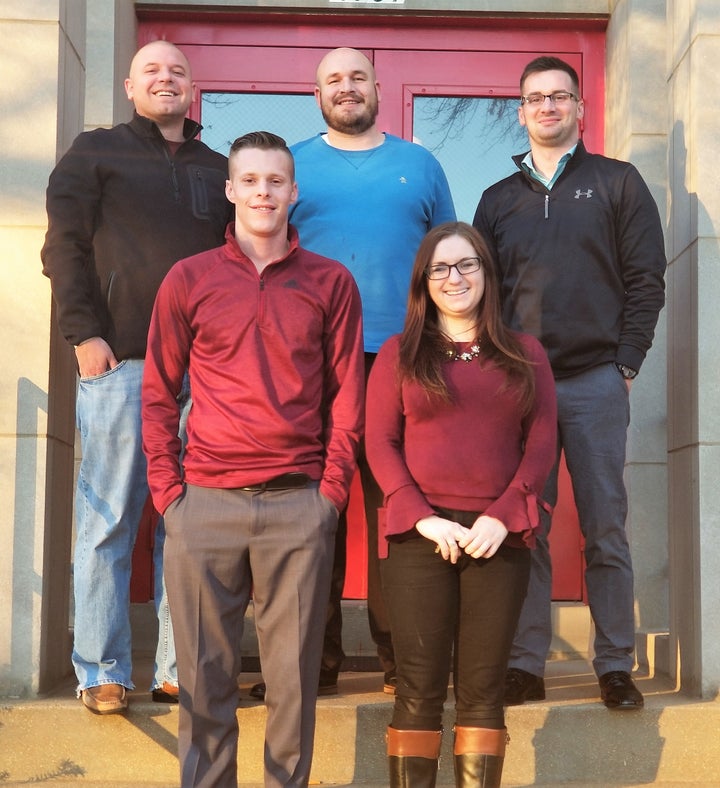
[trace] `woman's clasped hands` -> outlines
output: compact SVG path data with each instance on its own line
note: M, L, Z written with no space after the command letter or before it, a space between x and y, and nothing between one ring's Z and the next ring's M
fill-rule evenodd
M431 515L418 521L415 527L421 535L437 544L436 552L440 553L444 559L456 563L462 552L473 558L490 558L495 554L507 535L507 529L501 521L492 517L481 515L476 519L471 528L467 528L458 523L436 515Z

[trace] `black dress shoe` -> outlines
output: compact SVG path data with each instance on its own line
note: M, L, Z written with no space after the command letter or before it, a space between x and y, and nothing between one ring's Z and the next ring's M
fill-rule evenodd
M264 682L260 682L253 685L249 691L249 696L254 699L263 701L265 697L266 689L266 685Z
M319 684L318 691L318 696L329 696L338 694L338 687L337 682L333 683L323 683L325 682ZM249 692L249 696L258 700L265 701L266 685L263 681L252 686Z
M338 694L338 685L336 680L334 683L328 682L321 682L318 687L318 696L330 696Z
M504 701L504 706L523 705L526 701L545 700L545 689L543 677L535 675L521 669L513 668L508 668L506 675Z
M602 699L607 708L617 710L638 710L644 707L644 698L633 682L629 673L625 671L611 671L600 676L599 682Z

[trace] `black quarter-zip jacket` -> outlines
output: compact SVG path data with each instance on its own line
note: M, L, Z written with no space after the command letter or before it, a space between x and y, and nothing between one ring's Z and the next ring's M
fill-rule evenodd
M159 129L151 120L135 114L132 121L107 129L99 129L80 134L52 172L47 191L48 230L42 251L43 271L50 279L61 331L69 343L76 345L96 335L106 339L118 360L145 357L148 328L157 289L170 267L178 260L222 244L232 208L225 195L227 159L195 138L202 127L189 119L185 120L184 140L173 156Z
M513 328L536 336L546 349L556 379L570 376L611 360L639 370L653 339L657 318L664 304L664 273L666 265L663 234L657 207L645 182L632 164L587 152L581 141L551 191L522 170L489 187L482 196L472 223L483 235L495 257L500 276L504 321ZM526 154L512 157L519 168Z

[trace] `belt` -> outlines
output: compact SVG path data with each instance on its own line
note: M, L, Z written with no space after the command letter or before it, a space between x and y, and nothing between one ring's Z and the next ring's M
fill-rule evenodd
M307 474L298 472L290 472L275 477L265 482L240 487L239 489L243 491L256 492L272 491L305 488L311 480Z

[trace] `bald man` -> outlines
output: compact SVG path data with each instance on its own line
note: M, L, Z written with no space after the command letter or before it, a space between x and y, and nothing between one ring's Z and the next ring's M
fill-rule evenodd
M177 260L222 244L232 207L224 195L228 160L196 139L201 126L185 117L196 90L185 54L168 41L155 41L139 49L132 61L124 89L134 106L133 120L110 129L99 129L79 135L51 173L47 193L48 230L42 253L43 271L50 279L60 330L75 350L79 379L76 414L83 447L76 492L74 578L75 607L73 661L83 705L96 714L123 713L127 708L127 690L133 690L129 596L132 551L148 491L145 460L141 446L141 384L150 318L156 292L167 271ZM162 567L163 522L156 531L154 561L159 634L152 688L156 702L177 702L177 674L172 630L164 590Z
M328 130L293 146L299 195L290 212L290 221L297 228L303 247L341 262L352 272L362 295L366 375L382 343L403 328L411 268L420 241L433 226L456 218L448 182L438 161L425 148L382 131L377 122L382 90L372 62L361 51L343 46L326 53L317 67L315 96ZM397 683L390 625L381 597L377 529L377 509L382 506L382 494L361 451L359 460L368 529L368 611L370 628L384 676L383 691L393 695ZM337 693L338 673L343 662L341 600L345 574L345 546L346 522L343 514L336 539L336 555L319 686L321 695ZM253 696L263 696L263 684L251 688Z

